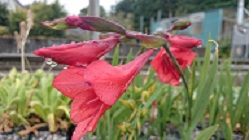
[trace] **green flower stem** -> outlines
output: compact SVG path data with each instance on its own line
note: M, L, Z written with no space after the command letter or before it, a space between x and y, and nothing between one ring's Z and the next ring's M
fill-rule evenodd
M191 101L189 97L189 89L188 84L185 77L183 72L182 69L181 69L179 64L174 56L169 49L169 48L166 43L165 45L164 43L163 47L165 50L169 55L171 59L171 60L173 63L175 67L179 73L182 78L185 88L187 92L186 96L188 107L188 112L186 118L187 116L187 121L189 125L189 117L191 116L191 112L190 105Z
M180 66L177 61L176 59L169 49L169 47L165 44L164 43L163 47L165 50L169 55L174 65L182 78L184 85L188 93L188 88L189 90L187 82L182 70L181 70Z

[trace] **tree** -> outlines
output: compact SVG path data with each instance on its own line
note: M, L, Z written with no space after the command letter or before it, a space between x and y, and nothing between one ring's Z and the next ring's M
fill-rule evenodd
M121 0L115 7L115 13L121 12L128 13L133 13L135 16L135 28L139 30L139 18L140 16L144 16L145 26L149 27L150 22L150 18L156 18L157 16L157 11L160 10L162 11L162 18L166 18L170 16L170 15L175 16L182 16L191 13L218 8L231 7L236 7L237 5L237 0L202 0L200 3L200 0Z
M144 20L145 26L149 28L150 20L150 18L156 18L158 10L161 10L162 14L162 17L168 17L173 11L174 8L175 10L176 2L179 0L153 0L155 1L149 0L122 0L124 1L120 1L115 7L115 13L122 12L127 13L131 13L135 15L135 29L139 30L139 22L140 16L144 16Z
M41 2L36 2L31 5L31 9L34 15L34 26L30 33L31 36L39 36L56 37L63 37L64 35L64 31L51 30L41 26L39 23L43 21L51 21L55 19L62 18L66 16L66 13L63 6L62 7L58 1L58 0L55 1L55 2L49 5L45 3Z
M4 4L0 3L0 26L8 26L8 17L9 13L6 7L6 4Z
M125 14L124 12L120 12L116 13L110 13L112 14L108 17L106 18L117 23L123 26L127 29L130 30L134 30L134 15L130 13Z
M202 0L201 2L198 0L179 0L178 3L178 7L175 11L177 16L178 15L182 15L190 13L203 11L208 10L220 8L227 8L227 7L231 8L236 8L237 4L237 0Z
M80 11L79 15L82 16L86 16L88 13L88 7L84 8L83 7ZM100 6L100 17L106 17L106 13L104 8L102 7L104 6Z
M19 31L20 29L20 24L22 21L26 21L26 10L21 9L17 9L17 11L15 12L11 11L13 12L10 12L9 17L9 33L13 35L15 31Z

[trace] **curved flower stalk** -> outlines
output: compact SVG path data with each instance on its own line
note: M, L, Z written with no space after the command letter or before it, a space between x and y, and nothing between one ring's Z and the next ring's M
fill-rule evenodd
M179 68L183 71L186 66L190 66L191 65L193 60L195 59L196 53L191 50L193 48L200 46L202 43L202 41L198 39L185 36L173 35L169 33L163 33L163 35L168 42L169 42L171 46L169 49L170 51L173 55L178 63ZM160 51L152 61L151 64L154 69L157 73L159 80L163 83L168 83L173 86L178 86L180 85L179 81L181 77L179 72L175 66L173 61L169 54L162 48Z
M154 69L157 73L157 75L159 79L162 83L168 83L173 86L178 86L180 85L179 81L180 77L180 75L172 62L170 57L167 53L162 47L160 51L151 62L151 64ZM186 49L184 49L174 48L173 45L170 49L171 52L175 57L179 64L181 69L182 69L183 71L186 66L190 66L196 55L195 53L190 50Z
M99 60L93 62L85 67L76 67L72 66L67 69L62 71L59 75L57 75L53 82L53 86L63 93L66 96L74 100L72 101L70 115L72 122L77 123L77 126L72 139L79 139L88 132L94 130L98 121L104 112L110 108L118 99L125 91L131 83L147 61L154 51L153 49L149 49L149 50L137 57L136 59L125 65L117 66L112 66L105 61Z

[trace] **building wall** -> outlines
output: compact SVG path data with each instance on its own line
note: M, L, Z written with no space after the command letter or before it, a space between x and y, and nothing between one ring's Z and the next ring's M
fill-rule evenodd
M18 2L20 1L17 0L0 0L0 3L3 3L7 5L8 10L16 11L18 7L19 8L23 6Z
M209 35L211 35L212 39L217 40L221 39L222 28L223 16L223 10L221 9L217 9L213 10L190 14L186 16L182 17L175 17L171 19L164 19L160 22L155 22L152 26L153 32L157 31L158 30L162 30L166 31L169 27L170 23L173 19L188 20L192 22L192 26L191 26L187 29L183 31L180 31L179 34L187 35L201 39L203 42L204 47L205 45L208 41Z
M209 38L209 34L212 38L212 39L217 40L221 39L220 36L222 29L222 9L218 9L216 10L207 11L206 10L204 19L202 23L202 32L201 30L200 34L193 34L193 38L194 37L201 39L203 41L203 45L207 44ZM190 25L190 31L192 27Z

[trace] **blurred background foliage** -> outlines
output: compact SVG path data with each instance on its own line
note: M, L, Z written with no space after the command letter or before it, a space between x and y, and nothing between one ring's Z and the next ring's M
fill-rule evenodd
M52 30L52 31L39 25L40 21L50 21L54 19L65 17L67 14L63 6L59 4L61 3L57 0L51 4L47 4L43 2L35 2L32 4L28 6L32 10L34 18L34 26L30 32L30 36L36 36L57 37L64 37L64 31L56 31ZM22 9L20 8L15 11L8 11L5 5L5 4L0 3L0 34L8 34L13 35L14 31L19 31L20 29L20 22L26 20L26 14L27 10L26 9Z
M51 21L58 18L62 18L66 16L67 14L63 6L61 6L58 0L53 3L49 5L44 3L40 3L38 2L31 5L31 7L30 7L34 15L34 26L30 33L31 36L50 36L50 37L54 36L58 37L62 37L64 36L64 32L62 31L50 30L46 28L39 25L40 22L43 21Z
M202 11L209 10L217 8L225 8L229 7L232 8L236 8L237 2L236 0L203 0L201 3L197 0L158 0L154 1L148 0L122 0L115 4L112 9L108 14L102 6L100 6L100 16L111 19L119 23L124 26L128 26L128 29L132 29L139 30L139 17L142 16L144 17L144 25L149 28L150 20L151 17L156 18L158 10L161 10L161 17L164 18L178 16L182 16L190 13ZM35 23L33 30L31 32L31 36L45 36L64 37L64 32L60 31L52 31L42 27L38 25L40 21L50 21L57 18L65 17L67 14L64 7L59 3L59 0L55 0L53 3L49 4L42 2L35 2L30 5L25 6L31 8L34 15ZM19 23L25 19L25 10L17 10L16 12L8 11L4 4L0 3L0 26L5 26L9 25L9 34L13 34L13 32L19 29ZM80 11L79 15L87 15L87 7L83 7ZM246 7L249 7L249 3L247 0L245 3Z
M149 0L121 0L115 7L114 13L123 12L127 14L132 13L135 15L135 29L139 30L139 16L144 16L145 24L145 26L149 27L150 22L150 18L152 17L156 18L158 10L162 10L162 18L172 17L176 16L180 16L195 12L203 11L218 8L231 7L236 8L237 4L237 0L202 0L201 2L198 0L157 0L153 1ZM245 4L248 5L248 3Z

